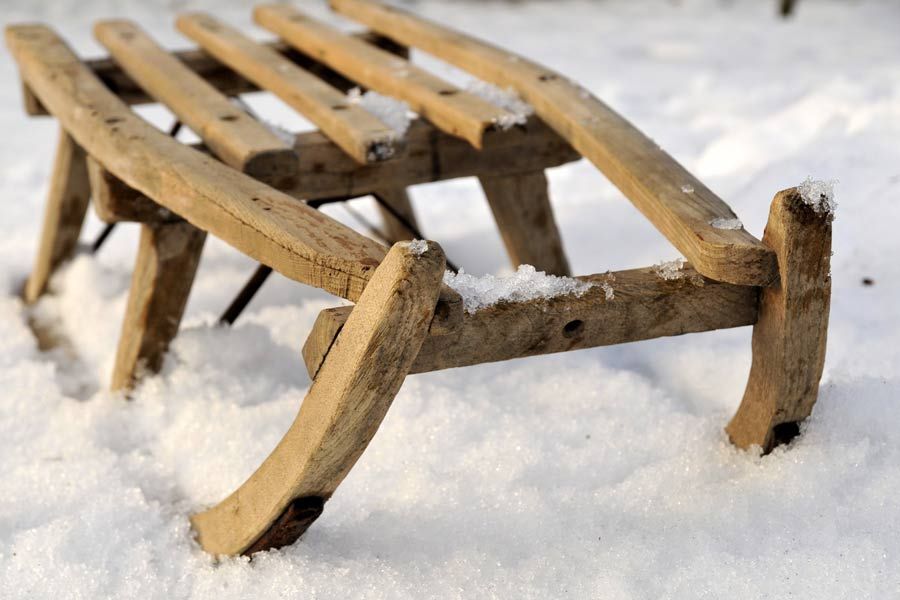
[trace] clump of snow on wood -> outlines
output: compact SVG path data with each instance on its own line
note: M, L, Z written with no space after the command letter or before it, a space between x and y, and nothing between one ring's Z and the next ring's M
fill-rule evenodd
M834 186L837 180L812 180L809 176L803 183L801 183L798 187L803 202L813 208L816 213L824 215L832 219L837 205L834 197Z
M514 302L542 298L546 299L569 294L581 296L595 284L568 277L549 275L542 271L537 271L532 265L520 265L515 274L507 277L499 277L492 275L475 276L466 273L461 269L458 274L448 270L444 277L444 283L459 293L463 300L465 310L470 313L507 301Z
M402 138L409 129L412 113L408 104L400 100L371 91L363 93L360 88L356 87L350 90L347 95L347 100L350 104L358 105L375 116L393 130Z
M498 107L505 109L507 113L496 120L496 124L504 131L516 125L523 125L527 123L527 118L534 113L533 107L519 97L517 93L511 88L503 89L481 80L473 80L466 85L467 91Z
M709 223L713 228L725 230L739 230L743 228L743 222L738 218L732 218L718 217L711 220Z
M659 263L653 266L653 271L661 278L665 280L675 280L683 278L685 274L683 270L686 261L682 257L674 260Z
M694 187L690 184L685 184L681 186L682 193L691 194L695 191Z
M416 256L420 256L424 254L428 249L428 244L426 240L417 240L419 239L406 242L406 244L411 253Z
M599 285L604 290L605 296L606 301L613 300L615 297L614 288L611 286L609 282L604 282Z

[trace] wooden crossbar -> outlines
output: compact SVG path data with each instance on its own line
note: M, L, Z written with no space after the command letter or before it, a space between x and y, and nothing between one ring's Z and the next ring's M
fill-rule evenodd
M461 324L447 335L429 335L409 373L418 373L512 359L698 332L752 325L756 322L758 309L758 288L724 283L702 278L691 266L685 266L677 280L664 280L652 269L639 269L578 277L579 280L596 284L579 297L571 295L517 302L504 302L464 316ZM310 376L314 378L354 307L336 307L321 312L303 348L302 354ZM607 298L604 282L613 289L613 298Z
M355 301L385 254L384 247L286 195L166 136L136 115L103 84L52 30L39 24L7 27L5 39L21 70L24 81L83 149L126 183L203 230L216 235L248 255L294 279L320 288Z
M396 156L402 143L394 131L363 108L349 103L343 93L266 46L257 43L237 30L206 14L193 13L180 15L177 20L178 29L219 60L263 88L272 92L316 125L360 164L381 161Z
M407 102L412 109L443 131L464 138L477 148L481 148L484 132L512 116L505 110L462 90L401 58L356 38L344 34L286 4L256 6L254 16L257 23L275 33L294 47L363 86Z
M774 252L745 230L718 229L711 224L716 218L736 218L731 208L650 139L601 101L569 79L543 66L512 53L389 5L370 0L329 0L335 10L403 44L421 49L496 85L513 87L545 121L604 173L666 238L704 275L716 280L745 285L768 285L777 278L778 268Z
M111 20L97 23L94 30L95 35L129 76L150 94L169 108L178 118L195 132L212 152L225 163L262 181L273 184L289 179L296 174L298 162L294 150L263 125L238 108L224 95L160 46L134 23L122 20Z

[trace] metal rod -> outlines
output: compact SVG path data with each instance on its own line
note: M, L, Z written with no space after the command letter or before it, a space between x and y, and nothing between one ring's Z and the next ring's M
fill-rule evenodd
M232 326L237 319L259 290L272 272L272 268L260 263L254 273L218 320L218 324Z

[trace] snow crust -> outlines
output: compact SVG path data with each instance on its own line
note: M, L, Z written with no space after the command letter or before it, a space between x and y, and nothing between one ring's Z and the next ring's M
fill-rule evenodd
M833 218L837 204L834 198L834 186L837 180L813 180L808 177L798 187L803 202L813 208L814 212Z
M375 116L393 130L401 139L406 133L410 125L412 113L408 104L400 100L371 91L362 92L359 87L351 89L347 95L348 102L361 107Z
M156 600L512 598L823 600L897 597L900 546L900 237L894 232L900 217L900 74L891 59L900 55L900 6L891 0L801 0L793 20L775 20L775 3L750 0L557 1L533 3L420 2L412 9L537 60L572 77L663 145L666 151L724 197L752 232L763 232L772 195L817 172L839 176L844 190L840 226L834 228L833 293L824 379L815 411L794 443L766 457L733 449L722 430L741 400L750 364L752 327L710 332L412 376L405 381L375 439L300 543L246 559L213 559L199 550L190 531L189 515L224 498L259 466L292 422L311 383L297 354L320 311L343 302L275 274L232 329L216 327L215 320L257 265L210 235L181 328L160 375L146 380L129 402L106 392L133 266L139 227L122 223L96 257L79 256L53 279L52 295L26 308L17 295L33 261L58 130L55 120L27 118L22 111L18 75L8 53L0 63L0 124L7 136L0 148L0 465L0 598L7 600ZM574 274L648 266L673 249L593 166L583 161L548 171L556 214ZM503 244L477 181L465 179L411 189L419 220L454 262L478 273L500 273L509 267ZM133 18L169 49L186 45L171 23L183 2L5 1L4 22L44 21L58 29L82 57L101 54L91 30L96 19ZM253 23L246 1L190 0L191 10L208 10L249 33ZM313 128L293 112L254 93L254 111L295 131ZM72 344L49 352L39 351L29 320L65 336ZM150 104L137 109L147 120L167 129L172 115ZM376 223L377 206L362 198L353 204ZM90 243L102 226L92 215L81 242ZM444 75L441 64L417 53L414 60ZM326 3L303 3L317 17L328 18ZM333 218L352 222L337 204L322 207Z
M407 246L412 253L416 256L422 256L428 249L428 244L426 240L413 240L408 242L407 241Z
M685 275L683 269L686 262L682 257L671 261L660 262L653 267L654 272L661 278L665 280L675 280L683 278Z
M503 130L507 130L514 126L526 124L528 119L534 112L533 107L520 98L513 88L503 89L484 81L475 79L470 81L466 86L466 90L492 104L504 109L509 112L496 120L496 124Z
M732 218L718 217L710 221L710 224L713 228L727 230L739 230L743 228L743 222L738 218Z
M594 284L572 278L549 275L542 271L537 271L532 265L520 265L514 275L507 277L498 277L491 275L476 276L466 273L462 269L457 273L446 271L443 282L459 293L462 298L466 312L472 313L505 301L525 301L540 298L548 299L559 296L572 294L579 297L591 288Z

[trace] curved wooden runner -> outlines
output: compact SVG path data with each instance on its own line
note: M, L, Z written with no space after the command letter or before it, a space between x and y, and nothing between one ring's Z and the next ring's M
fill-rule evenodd
M201 546L213 554L247 553L293 542L306 529L361 455L375 433L419 351L433 317L446 262L440 246L430 241L421 255L403 241L392 248L366 288L320 370L292 426L270 456L244 484L220 504L191 518Z
M296 200L166 136L141 119L103 85L52 30L39 24L7 27L6 40L19 65L24 80L40 100L84 150L123 181L201 229L210 232L250 256L289 277L355 301L386 252L384 247Z
M335 10L404 44L419 48L496 85L512 87L535 108L536 113L605 174L679 251L704 275L715 280L744 285L769 285L777 276L777 263L774 252L744 230L726 230L714 228L710 223L717 218L736 218L731 208L650 139L597 98L567 78L538 64L471 37L413 15L395 7L368 0L329 0Z

